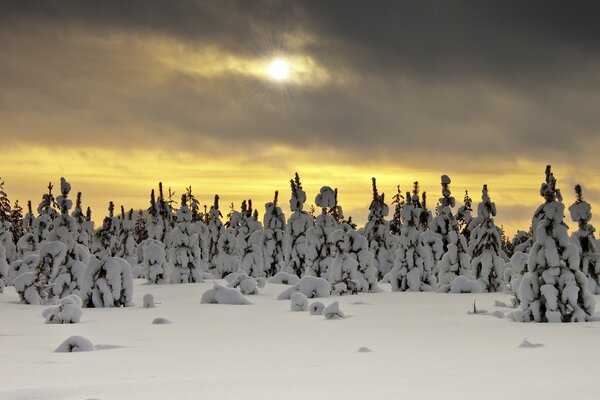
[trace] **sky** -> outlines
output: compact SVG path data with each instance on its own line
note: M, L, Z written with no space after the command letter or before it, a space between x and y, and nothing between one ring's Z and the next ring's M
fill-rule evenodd
M484 183L498 209L497 223L511 232L529 227L532 213L542 201L539 192L546 164L551 164L567 205L574 201L573 184L582 183L585 200L600 208L600 175L597 155L600 147L600 3L588 1L339 1L216 1L34 1L7 0L0 2L0 172L10 198L37 205L49 181L65 176L93 210L96 221L105 216L108 200L129 208L147 208L150 190L161 181L180 195L189 184L202 203L210 204L216 192L222 197L221 209L250 197L260 209L279 190L283 210L289 212L289 179L299 172L311 203L322 184L338 188L340 204L360 225L366 221L371 195L371 176L377 177L379 189L390 199L399 184L403 193L419 180L433 205L440 194L440 175L452 177L451 188L460 205L466 189L477 204ZM269 76L269 66L276 58L287 62L290 76L279 82Z

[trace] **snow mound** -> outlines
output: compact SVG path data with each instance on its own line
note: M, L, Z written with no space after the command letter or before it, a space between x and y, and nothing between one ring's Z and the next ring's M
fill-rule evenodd
M497 300L494 301L494 306L496 307L511 308L507 303Z
M532 343L527 340L527 338L525 338L521 343L519 346L519 348L531 348L544 347L544 345L540 343Z
M79 323L82 315L83 315L82 305L82 301L80 297L74 294L73 294L60 299L58 304L59 305L45 309L42 314L46 319L46 323L62 324Z
M306 311L308 308L308 298L303 293L297 292L291 296L291 302L290 306L292 311Z
M374 351L367 347L360 347L358 350L358 352L363 353L373 352Z
M286 300L290 299L292 294L296 292L302 293L309 298L324 297L329 297L331 290L331 284L325 279L312 276L304 276L299 282L283 292L278 296L278 300Z
M84 337L80 336L72 336L68 338L55 349L55 352L60 352L65 353L74 352L91 351L95 349L91 341Z
M201 300L201 304L219 304L242 305L248 305L252 303L247 300L240 292L235 289L225 287L221 285L215 284L213 288L208 290L203 293Z
M481 293L484 291L482 285L479 281L472 280L463 275L455 277L450 285L445 285L439 288L437 292L444 293Z
M324 304L321 302L317 301L312 303L311 303L309 307L309 311L311 315L322 315L325 308Z
M253 295L259 293L258 286L258 282L255 278L251 277L245 272L235 272L237 273L232 273L226 276L225 279L228 283L227 288L239 288L243 295Z
M171 321L165 318L161 317L158 317L153 319L152 324L171 324Z
M339 303L340 302L336 301L326 307L323 311L323 315L324 315L326 319L336 319L345 318L345 316L343 312L339 309Z
M271 283L280 284L293 285L297 284L300 280L296 275L285 272L281 271L283 272L279 272L272 277L268 279L268 282Z
M155 308L156 304L154 299L154 295L152 294L145 294L143 297L143 304L142 308Z

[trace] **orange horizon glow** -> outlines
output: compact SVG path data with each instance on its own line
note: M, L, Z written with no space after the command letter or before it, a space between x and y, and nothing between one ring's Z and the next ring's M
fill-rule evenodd
M279 203L286 216L290 215L288 199L290 195L289 181L298 171L308 198L305 208L308 212L321 186L325 185L339 188L339 201L346 217L351 215L360 228L366 222L371 195L371 176L376 177L379 191L386 193L386 202L390 207L390 220L394 209L390 203L399 183L402 194L411 189L413 181L418 180L422 189L428 193L428 208L433 209L440 195L439 177L447 173L452 179L451 189L458 208L463 202L464 191L468 189L475 211L480 199L482 183L488 184L490 196L497 205L498 213L496 220L498 226L502 225L510 236L517 230L527 230L534 210L543 202L538 191L543 178L544 166L522 162L513 170L501 175L494 173L470 173L446 171L427 171L386 164L360 165L320 162L309 154L282 147L266 150L259 159L250 161L239 157L206 158L189 153L178 153L174 156L158 151L120 151L92 148L69 148L55 151L40 147L12 151L0 160L6 192L12 202L18 199L23 208L30 199L35 210L50 180L56 186L63 175L72 185L72 198L81 190L84 207L91 206L93 219L98 225L107 213L108 202L113 200L118 210L122 204L127 209L148 209L150 190L158 187L158 182L162 182L166 192L170 186L176 194L174 199L178 202L186 187L190 186L202 205L211 205L215 194L219 194L221 212L226 215L232 201L238 210L242 200L251 198L262 217L265 203L272 200L275 190L279 190ZM575 172L558 165L553 167L567 207L574 201L573 188ZM589 186L590 182L581 182L585 190L599 188ZM564 221L571 225L569 214Z

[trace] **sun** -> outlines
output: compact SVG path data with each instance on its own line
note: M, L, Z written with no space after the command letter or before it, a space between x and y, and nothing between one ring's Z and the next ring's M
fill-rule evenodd
M289 65L285 60L281 59L275 59L269 64L268 69L268 74L270 78L276 81L284 81L289 75Z

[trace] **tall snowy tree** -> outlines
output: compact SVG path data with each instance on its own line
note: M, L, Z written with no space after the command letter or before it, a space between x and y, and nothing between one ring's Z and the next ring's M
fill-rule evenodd
M390 226L389 222L384 219L389 213L389 209L384 200L384 194L379 195L376 184L376 180L373 176L372 181L372 187L373 195L371 203L369 207L368 221L364 229L364 234L367 239L370 248L374 255L375 266L379 273L380 278L389 272L393 266L393 240L391 236Z
M299 277L303 276L306 266L306 255L307 247L306 238L307 232L314 224L312 219L308 213L302 209L306 200L306 194L303 189L298 173L296 173L294 179L290 180L291 188L290 209L293 212L288 221L286 228L286 239L285 252L286 272L295 274Z
M68 197L72 186L62 176L60 185L61 191L61 195L57 197L56 201L60 211L60 215L53 221L53 228L49 234L48 240L61 242L65 245L66 251L65 257L56 266L56 271L51 279L52 289L52 295L61 298L74 294L81 295L81 292L85 271L90 260L90 253L87 247L77 242L79 231L79 227L75 218L69 215L69 211L72 207L72 202Z
M147 239L157 240L164 243L165 232L165 228L163 219L159 213L159 207L156 201L154 189L152 189L150 196L150 206L147 211L148 213L148 219L145 224L147 233Z
M473 212L472 205L472 200L469 195L467 190L465 190L465 194L463 200L463 204L458 210L455 217L458 225L459 231L465 238L469 243L470 237L470 231L468 227L471 222L473 218L471 213Z
M102 260L119 255L122 245L119 237L120 229L120 219L114 215L114 203L110 200L108 210L108 215L103 220L102 227L95 233L94 244L94 255Z
M207 215L206 232L203 238L204 252L206 256L206 261L210 270L213 270L217 267L216 260L219 254L218 241L224 227L221 221L222 214L219 210L219 196L215 195L214 201L213 205Z
M494 292L503 290L505 287L503 279L504 266L505 262L500 255L501 251L501 240L499 231L494 222L493 218L496 214L496 206L489 198L487 185L483 185L482 192L481 202L478 206L477 211L478 216L473 221L474 227L471 232L471 241L469 244L469 252L472 256L471 267L473 278L479 281L487 292Z
M412 196L406 196L411 200L403 207L402 214L403 223L400 238L400 243L392 270L384 277L383 281L391 283L392 291L431 291L435 289L436 283L435 275L433 274L434 262L430 249L426 246L419 232L419 226L421 222L421 216L424 211L418 195L418 185L416 182Z
M519 321L552 322L571 322L588 321L593 314L595 305L594 297L587 290L588 279L583 272L579 270L580 262L579 251L576 245L569 242L567 227L563 222L564 214L564 207L560 192L556 187L556 180L551 171L551 166L546 167L546 181L541 185L540 192L541 196L545 198L545 202L535 213L543 217L536 223L535 241L529 253L527 267L528 271L522 279L519 289L520 308L514 314L515 320Z
M305 275L320 277L326 278L328 269L333 259L333 251L331 239L331 235L337 227L337 223L330 213L330 209L335 206L335 193L333 189L327 186L323 186L320 190L315 199L315 204L322 209L321 213L316 219L315 226L308 229L307 234L307 250Z
M71 215L77 223L77 231L76 241L81 244L85 246L89 246L90 239L86 230L85 227L86 218L83 212L81 199L82 193L78 191L76 199L75 207Z
M6 258L9 263L13 262L16 258L17 254L12 230L13 230L11 214L12 212L10 201L4 189L4 181L0 180L0 244L5 250L6 254Z
M275 191L274 200L265 204L265 214L263 218L263 227L264 225L261 247L265 262L265 272L267 277L273 276L285 268L284 255L284 235L286 227L286 222L285 217L281 209L277 204L278 200L278 191Z
M578 230L573 233L570 240L578 247L580 258L580 264L579 269L588 277L588 289L591 294L600 294L600 252L596 247L594 234L595 230L594 226L589 223L592 217L591 209L591 205L583 199L582 189L580 185L575 185L576 201L568 208L573 222L578 222Z
M400 189L400 185L397 185L397 192L392 199L392 203L394 206L394 213L391 221L390 222L390 229L392 234L399 235L401 231L402 225L402 220L401 216L403 207L405 203L405 198L402 193Z
M146 220L142 210L139 210L135 223L134 230L134 238L137 244L142 242L147 239L148 239L148 235L146 227Z
M202 282L202 270L200 250L198 246L198 240L191 221L193 216L186 203L186 195L182 195L181 206L176 215L177 222L172 234L172 245L169 258L172 270L170 279L171 283L187 283Z
M120 229L119 235L121 246L117 255L119 257L123 258L129 262L133 271L136 270L138 263L137 248L134 233L135 224L133 218L133 209L131 209L126 214L123 206L121 206Z

